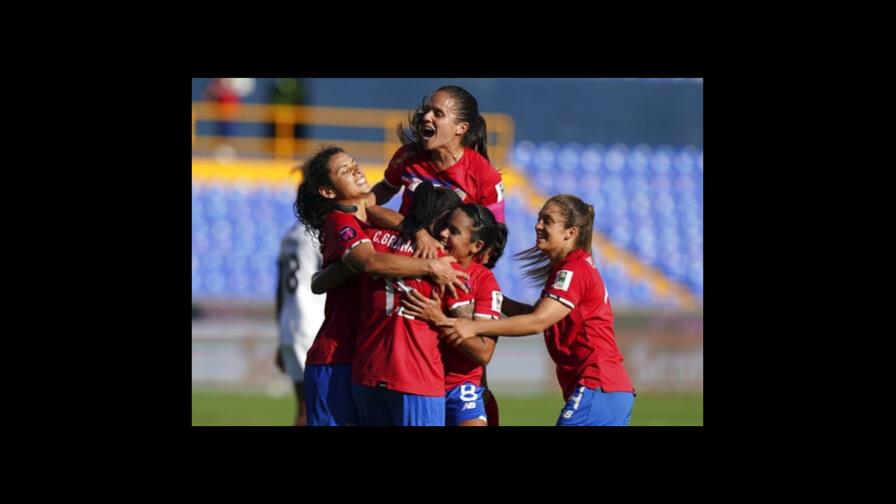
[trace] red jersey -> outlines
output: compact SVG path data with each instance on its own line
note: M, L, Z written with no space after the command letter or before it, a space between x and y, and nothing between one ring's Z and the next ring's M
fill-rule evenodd
M434 287L429 281L418 277L401 279L387 278L374 278L368 275L361 275L361 298L363 302L360 327L352 369L352 382L371 387L384 387L398 392L427 396L444 396L444 367L439 347L438 332L427 323L404 313L401 303L406 289L414 289L429 298ZM392 253L410 257L414 252L413 241L401 239L400 233L392 230L369 229L368 233L377 252ZM444 303L451 305L472 301L472 294L460 291L458 299L445 295ZM454 262L456 270L461 267Z
M362 300L359 294L361 281L358 274L327 293L324 311L325 319L307 355L306 364L323 365L349 363L353 360L355 343ZM357 220L353 214L334 210L327 217L324 225L323 236L324 247L323 256L323 267L342 260L355 247L370 240L366 232L369 226Z
M431 181L435 187L443 186L451 188L459 195L463 203L474 203L487 207L499 222L504 223L504 188L501 176L484 157L474 150L465 147L463 157L453 165L440 172L433 163L425 151L403 161L399 161L405 154L407 147L403 145L394 155L385 173L385 180L392 186L398 188L405 187L399 212L406 217L409 213L413 199L413 193L417 186L424 181Z
M469 286L475 300L474 311L474 318L499 319L500 317L503 298L499 285L492 272L481 264L473 262L466 271L470 275ZM464 383L469 382L478 386L482 386L483 367L471 359L463 349L442 343L441 347L445 369L445 392Z
M635 392L622 363L623 357L615 342L613 324L613 315L606 288L590 254L577 248L553 267L541 295L555 300L572 309L567 316L544 331L547 348L556 365L557 376L566 399L571 395L578 383L591 388L600 388L604 392Z

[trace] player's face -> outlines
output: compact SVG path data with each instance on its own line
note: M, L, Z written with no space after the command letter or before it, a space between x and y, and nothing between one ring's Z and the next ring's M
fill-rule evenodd
M426 100L423 109L424 115L420 125L419 133L422 139L425 150L431 150L442 147L449 146L459 148L461 139L469 126L466 122L458 123L456 112L456 101L446 92L440 91L435 93Z
M536 247L540 250L546 252L551 252L561 250L567 245L572 233L566 226L565 220L558 207L552 203L547 203L538 214L538 220L535 227L536 237Z
M330 181L336 194L336 199L343 200L354 200L365 196L370 193L371 189L357 161L347 154L340 152L331 157L328 164L330 172L329 175Z
M459 261L473 256L482 250L483 243L480 239L471 243L471 237L473 225L473 221L466 213L459 209L455 209L451 214L447 222L447 226L440 232L441 243L452 256Z

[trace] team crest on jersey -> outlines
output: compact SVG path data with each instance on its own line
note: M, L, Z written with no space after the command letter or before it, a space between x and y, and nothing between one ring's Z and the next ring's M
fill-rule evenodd
M555 281L552 288L567 291L570 284L573 276L573 272L569 270L560 270L557 274Z
M500 314L503 300L503 294L499 291L492 291L492 310Z
M356 236L356 231L350 226L346 226L340 229L338 233L340 237L343 241L348 241L352 239Z

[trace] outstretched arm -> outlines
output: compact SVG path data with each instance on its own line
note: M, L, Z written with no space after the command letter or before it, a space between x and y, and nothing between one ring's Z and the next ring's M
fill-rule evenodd
M500 320L487 320L469 321L461 319L448 319L439 325L444 328L447 341L454 346L458 345L466 339L476 336L525 336L541 332L564 318L572 309L553 299L545 297L540 300L532 313L528 314L515 316Z
M534 306L516 301L505 296L504 295L501 307L501 312L509 317L518 315L531 314L534 310Z
M464 281L469 275L452 267L451 263L456 261L453 257L447 256L436 259L426 259L412 258L386 253L377 253L370 243L365 242L355 247L343 260L354 270L377 276L386 277L429 276L440 287L445 288L455 297L457 292L456 287L468 292Z

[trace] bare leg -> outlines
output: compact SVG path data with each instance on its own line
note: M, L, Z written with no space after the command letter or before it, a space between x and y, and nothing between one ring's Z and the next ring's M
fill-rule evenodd
M294 386L297 400L297 412L295 422L295 426L307 426L307 421L305 403L305 399L304 382L294 382Z

